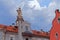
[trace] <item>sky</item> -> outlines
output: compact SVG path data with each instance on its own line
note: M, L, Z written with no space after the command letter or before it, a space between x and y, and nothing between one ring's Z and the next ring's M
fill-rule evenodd
M8 25L12 25L12 23L15 23L17 16L17 11L15 11L19 8L23 9L22 10L22 15L25 21L28 21L31 25L32 30L36 30L41 31L39 30L43 29L43 31L49 31L50 30L52 26L52 22L55 16L55 11L56 9L60 9L60 0L0 0L0 24Z

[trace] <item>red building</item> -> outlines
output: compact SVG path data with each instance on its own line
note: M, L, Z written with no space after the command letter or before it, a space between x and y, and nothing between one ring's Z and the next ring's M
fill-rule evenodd
M50 33L50 40L60 40L60 13L58 9L55 11L55 15L56 14L54 19L52 23L52 27Z

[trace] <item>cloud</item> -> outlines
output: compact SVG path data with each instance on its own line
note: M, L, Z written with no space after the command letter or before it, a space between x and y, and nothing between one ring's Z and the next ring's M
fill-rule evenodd
M42 7L40 5L38 1L36 0L32 0L34 1L28 1L28 3L29 7L35 9L36 10L40 10L44 8L46 8L46 6Z
M45 31L50 30L52 26L52 22L55 16L55 11L56 9L60 9L60 6L59 3L55 0L55 1L52 1L49 3L48 7L41 7L41 5L38 2L37 0L34 0L34 1L29 1L29 6L30 8L33 8L28 10L32 10L32 13L28 15L34 15L30 17L31 18L33 17L34 18L33 21L31 21L33 25L35 25L34 27L37 25L38 27L35 28L39 30L38 28L40 28L41 29L42 28L42 29L45 29ZM36 9L35 10L33 10L36 7ZM38 7L36 7L38 5ZM36 2L34 3L34 2ZM38 8L40 8L38 9ZM36 4L35 3L36 3ZM38 10L38 11L37 10ZM35 25L36 24L36 25Z
M49 7L56 6L56 3L55 2L51 2L49 5Z
M44 5L43 7L39 4L41 3L37 1L39 0L17 0L19 1L13 0L0 0L0 2L1 2L6 6L4 7L8 7L6 8L10 14L14 17L16 17L17 13L16 10L19 6L20 7L22 8L23 18L31 23L31 25L32 29L41 30L39 29L44 29L46 31L50 30L52 22L53 18L54 20L55 15L55 11L58 7L60 10L60 5L59 4L60 2L59 2L56 0L51 1L48 6Z

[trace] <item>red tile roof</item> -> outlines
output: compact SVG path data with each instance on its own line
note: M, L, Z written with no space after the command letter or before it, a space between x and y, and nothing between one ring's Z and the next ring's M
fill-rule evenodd
M47 32L40 31L32 30L33 34L37 36L48 37L51 35Z
M3 29L7 31L5 32L11 32L18 33L18 29L17 26L8 26L0 24L0 29ZM32 34L26 33L28 34L24 33L24 35L30 36L28 35L33 36L38 36L49 37L50 34L47 32L42 32L34 30L32 30Z
M13 26L8 26L6 29L6 31L12 32L16 32L17 33L18 32L18 28L16 28Z
M0 24L0 29L3 29L5 25Z
M15 28L15 26L8 26L0 24L0 29L3 29L10 32L18 32L18 28Z

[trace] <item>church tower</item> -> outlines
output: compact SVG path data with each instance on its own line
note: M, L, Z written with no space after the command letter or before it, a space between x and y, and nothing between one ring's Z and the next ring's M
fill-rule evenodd
M29 31L30 33L31 30L30 25L31 24L25 21L24 20L22 16L22 12L20 7L17 11L18 15L17 14L16 26L18 26L18 35L19 39L17 40L23 40L24 39L22 35L22 32L28 32Z

